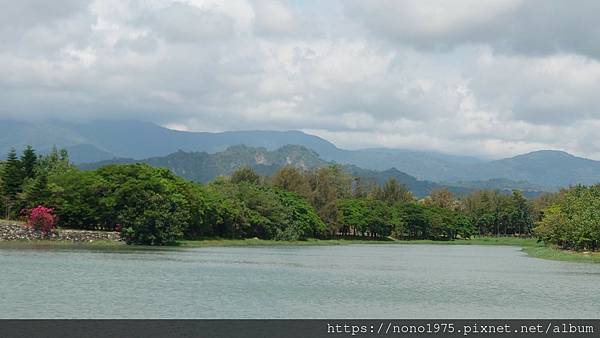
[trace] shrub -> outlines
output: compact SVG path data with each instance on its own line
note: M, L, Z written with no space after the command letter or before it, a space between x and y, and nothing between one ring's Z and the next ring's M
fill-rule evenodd
M54 215L53 209L49 208L40 205L31 210L28 219L28 225L33 228L37 230L42 232L43 234L47 234L56 227L56 218Z

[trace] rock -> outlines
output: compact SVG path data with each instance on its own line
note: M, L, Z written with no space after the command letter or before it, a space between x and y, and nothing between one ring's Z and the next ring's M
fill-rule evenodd
M46 236L41 232L31 228L25 224L20 224L12 222L8 222L0 221L0 241L30 240L53 240L79 242L92 242L97 240L120 241L120 237L118 232L104 231L72 230L62 229L59 231L54 231Z

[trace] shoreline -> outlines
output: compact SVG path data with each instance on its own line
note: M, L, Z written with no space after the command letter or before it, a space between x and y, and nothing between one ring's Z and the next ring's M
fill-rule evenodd
M538 243L535 239L502 238L489 238L485 237L466 240L443 241L421 240L373 240L339 239L328 240L310 239L302 241L279 241L255 239L219 239L185 240L179 241L176 245L166 246L151 246L129 245L121 241L105 240L96 240L89 242L47 239L27 240L0 240L0 249L26 250L31 249L66 249L117 250L165 250L193 248L224 247L272 247L295 246L325 246L348 245L362 245L366 244L379 245L471 245L512 246L521 247L521 251L534 258L583 263L600 263L600 252L577 252L563 250Z

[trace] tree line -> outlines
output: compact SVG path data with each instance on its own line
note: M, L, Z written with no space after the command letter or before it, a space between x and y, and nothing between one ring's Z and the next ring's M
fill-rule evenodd
M118 231L127 243L159 245L173 243L180 239L219 238L254 238L282 240L346 237L449 240L474 236L528 236L537 221L536 233L549 241L554 240L542 226L552 215L554 197L545 196L535 200L528 200L518 190L508 194L492 190L483 190L459 197L444 189L436 189L425 199L417 200L405 186L392 178L381 186L368 179L352 176L337 165L309 170L302 170L292 166L283 167L270 177L261 176L248 167L239 168L228 177L220 177L205 185L182 179L168 170L143 164L113 165L90 171L82 170L70 164L67 151L54 149L48 154L39 156L31 147L27 147L19 158L14 150L10 152L0 168L1 205L7 217L18 218L25 211L40 205L51 207L55 212L60 228Z

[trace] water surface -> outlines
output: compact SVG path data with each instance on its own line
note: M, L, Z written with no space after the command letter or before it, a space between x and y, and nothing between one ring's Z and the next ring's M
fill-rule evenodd
M597 318L600 314L600 265L596 264L551 261L528 257L516 247L484 246L407 245L376 245L276 247L234 247L158 250L66 250L53 248L46 250L0 249L0 318L499 318Z

